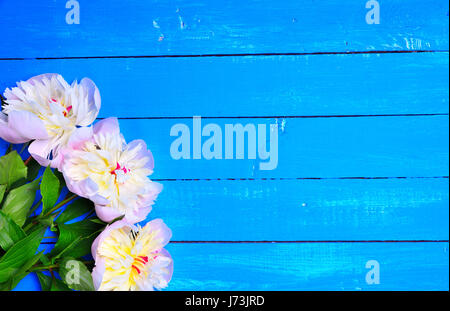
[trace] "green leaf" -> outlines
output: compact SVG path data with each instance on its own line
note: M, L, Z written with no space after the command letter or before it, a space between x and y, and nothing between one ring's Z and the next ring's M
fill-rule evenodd
M50 167L47 167L43 174L42 181L40 187L43 205L42 214L46 214L53 207L57 201L59 196L59 190L60 185L59 180L53 173Z
M37 275L41 286L41 290L44 291L70 291L70 289L65 285L63 281L46 275L41 272L36 272Z
M15 150L11 152L0 158L0 184L5 185L9 188L16 182L27 177L27 168L18 153Z
M20 281L30 273L29 269L40 259L44 252L43 250L35 255L24 264L13 276L10 280L11 284L11 289L14 289Z
M8 282L0 283L0 291L10 291L12 290L11 286L11 282L9 280Z
M69 288L80 291L95 291L92 277L90 272L83 262L76 260L72 258L68 257L63 259L60 264L59 274L64 282Z
M12 220L16 222L19 226L23 226L26 220L27 214L33 203L35 199L39 184L39 179L18 188L11 190L7 196L4 204L2 210L4 213L10 216Z
M0 283L4 282L8 280L29 260L35 255L37 250L44 235L45 231L45 227L39 227L32 232L26 237L14 244L3 256L0 260Z
M25 150L26 149L29 147L32 142L33 141L29 141L25 143L24 142L20 150L19 154L22 154Z
M3 250L7 251L13 244L23 239L26 235L24 231L7 215L0 210L0 246Z
M69 221L88 213L88 212L93 211L94 211L94 203L88 199L80 198L75 201L71 204L67 206L63 212L58 217L55 222L59 224L63 224L68 222Z
M58 224L59 237L58 240L50 254L53 258L53 261L63 256L68 256L76 258L89 254L90 250L90 245L95 237L96 233L100 231L103 227L103 226L92 222L88 219L72 224Z
M62 188L66 187L66 185L65 180L63 175L60 171L56 170L53 172L56 177L58 178L60 185L60 192Z
M48 266L49 264L50 266L51 262L48 257L44 254L43 254L40 259L43 264Z
M36 274L40 283L41 287L41 291L50 291L52 282L52 278L46 275L45 275L41 272L36 272Z
M89 220L94 223L95 223L105 226L108 224L106 223L101 220L97 218L90 218Z
M27 181L32 181L36 179L42 166L33 158L28 162L27 169L28 169L27 174Z
M122 220L125 216L126 215L122 215L114 219L110 222L109 223L109 224L113 224L114 222Z
M3 200L4 195L7 187L5 186L7 185L0 185L0 206L1 204L1 203Z
M43 218L39 219L39 222L45 226L52 228L54 224L53 221L55 216L50 216Z
M86 237L82 237L65 249L61 254L61 256L68 256L76 258L80 258L87 255L91 253L91 248L94 241L96 237L100 234L102 230L99 230Z

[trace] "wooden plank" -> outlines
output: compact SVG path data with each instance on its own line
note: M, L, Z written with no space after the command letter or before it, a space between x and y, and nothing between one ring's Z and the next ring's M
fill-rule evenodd
M266 240L301 241L310 240L440 240L449 238L448 207L448 178L412 179L344 179L296 180L255 180L163 181L164 188L147 220L163 218L173 230L175 240L213 241Z
M448 276L449 244L445 243L329 243L261 244L170 244L168 248L174 260L174 276L167 290L205 291L218 290L375 290L449 290L449 280ZM366 269L365 265L370 260L378 260L380 267L380 284L367 285L365 278L370 269ZM15 290L40 290L36 275L31 274L20 283Z
M448 265L448 243L340 243L326 244L272 244L252 245L246 244L170 245L169 250L175 260L174 276L169 290L335 290L449 290ZM380 265L380 285L368 285L365 280L366 275L369 270L364 267L368 260L377 260Z
M100 89L103 105L99 116L138 117L191 117L195 115L208 116L283 116L308 115L405 114L448 113L449 99L448 83L449 53L423 53L417 54L340 55L205 58L139 59L105 59L0 61L0 71L2 75L0 90L15 86L16 82L46 72L59 72L70 82L87 76L94 80Z
M248 159L246 154L244 160L192 159L192 145L190 159L173 160L170 151L170 146L176 138L170 136L171 127L181 122L190 127L191 137L193 132L192 120L121 120L121 129L128 141L139 138L144 139L154 154L156 166L153 178L193 179L212 178L287 178L310 177L330 178L343 177L419 177L448 176L448 116L434 116L432 117L380 117L358 118L279 119L214 119L202 120L203 126L212 122L220 126L224 136L225 124L267 124L267 138L269 124L279 123L278 144L278 164L275 170L260 170L260 163L264 161Z
M3 40L0 57L57 57L78 56L188 54L306 52L366 51L379 50L448 50L448 3L440 0L380 1L380 24L367 24L366 15L370 9L365 9L366 1L341 0L319 1L307 0L303 1L287 0L280 1L264 0L241 1L237 0L224 1L187 0L171 1L122 1L116 0L80 1L80 24L66 24L66 15L70 10L65 8L66 0L32 2L23 0L1 2L0 36Z
M152 178L159 179L173 179L262 178L312 178L369 177L425 177L448 176L448 116L435 116L431 117L381 117L359 118L280 119L204 119L203 125L213 122L219 125L224 133L225 124L273 124L277 121L280 127L278 135L278 165L276 169L266 171L260 170L259 164L266 161L247 159L240 160L172 159L170 152L170 146L177 137L170 137L170 130L173 125L184 121L190 128L192 133L192 120L121 120L121 129L128 141L140 138L145 140L154 154L156 165L155 172Z
M449 240L448 179L418 179L390 180L307 180L285 181L213 181L163 182L164 188L147 220L163 218L173 231L173 240L216 241L256 241L354 240Z

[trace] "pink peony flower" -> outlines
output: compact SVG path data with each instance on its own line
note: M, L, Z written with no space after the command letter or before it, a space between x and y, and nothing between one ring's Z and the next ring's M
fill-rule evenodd
M134 140L127 145L122 135L116 118L108 118L97 123L92 127L79 128L72 136L63 152L64 162L62 169L69 191L89 199L95 203L97 216L105 222L109 222L123 215L129 223L136 223L145 219L150 211L155 199L162 189L162 185L151 181L147 176L153 173L154 163L152 154L147 148L145 142L141 140Z
M62 161L60 151L65 145L77 127L82 126L88 126L93 123L97 116L101 105L100 93L91 79L83 78L79 84L75 81L71 86L58 74L43 74L32 78L27 81L18 82L16 87L6 89L4 95L6 102L0 113L0 137L9 142L15 144L33 141L29 147L30 154L43 166L59 167Z
M173 262L169 253L163 248L169 241L172 235L171 231L160 218L147 223L143 228L128 224L125 220L118 221L109 226L97 237L92 246L92 255L95 261L95 266L92 273L94 284L96 290L105 291L117 290L124 291L134 291L138 290L143 291L148 291L165 288L170 281L173 273Z

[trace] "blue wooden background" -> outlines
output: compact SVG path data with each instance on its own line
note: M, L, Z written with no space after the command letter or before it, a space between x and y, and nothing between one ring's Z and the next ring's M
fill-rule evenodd
M449 290L449 170L448 166L449 94L449 9L447 0L379 0L381 17L380 24L366 24L366 0L229 0L219 1L197 0L158 1L80 0L80 24L66 24L66 0L0 0L0 90L13 86L16 82L44 72L59 72L70 82L88 76L98 85L102 96L102 109L99 117L118 116L126 139L144 138L155 155L156 169L153 178L164 184L164 188L149 218L162 217L174 232L173 241L168 247L176 262L171 290ZM190 124L193 115L203 116L203 123L279 123L279 167L272 171L258 171L258 160L173 160L169 154L171 125L182 122ZM365 263L376 259L380 264L380 285L367 285ZM36 277L32 274L19 284L18 290L40 289Z

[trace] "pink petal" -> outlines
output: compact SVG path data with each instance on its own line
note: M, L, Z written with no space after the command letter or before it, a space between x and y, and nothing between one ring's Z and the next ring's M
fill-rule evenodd
M35 76L27 80L27 82L32 83L30 84L35 85L38 83L42 83L43 80L50 80L54 77L58 78L59 77L63 78L58 74L54 73L45 73L47 74L43 74Z
M124 220L119 220L121 221L117 221L112 224L107 226L103 231L94 241L91 247L91 253L95 261L96 260L97 262L97 250L99 246L103 241L105 238L109 236L112 230L120 229L121 228L125 226L131 227L133 229L137 229Z
M124 214L120 212L116 209L114 209L108 206L97 204L95 206L96 213L99 219L100 218L102 221L106 222L110 222L119 217L123 215Z
M141 207L150 205L154 204L154 202L159 194L162 190L163 189L163 185L159 183L155 182L151 182L146 190L147 191L145 195L141 195L138 201L137 202L138 206L142 206Z
M8 121L9 127L15 130L21 136L27 138L31 140L37 139L42 140L48 139L48 134L45 127L43 121L34 114L28 111L11 111L8 116Z
M130 151L131 150L139 146L140 146L140 150L137 157L142 158L146 157L148 158L148 162L146 163L145 167L151 170L155 169L154 168L154 159L152 154L150 150L148 150L145 141L138 139L139 140L134 140L129 143L128 143L127 147Z
M7 122L7 116L0 112L0 138L1 138L8 142L15 144L24 143L28 141L30 140L27 138L22 137L18 132L10 128Z
M88 94L89 104L90 109L95 109L97 112L95 116L97 116L99 111L101 107L101 100L100 93L94 82L91 79L87 78L83 78L80 83L80 85L84 87L87 91Z
M168 284L171 280L173 275L173 267L174 265L173 260L170 254L166 249L162 249L160 252L161 255L167 257L171 259L171 264L166 268L170 271L166 274L164 274L164 278L167 282Z
M91 178L87 178L83 180L79 181L75 181L68 176L66 172L67 166L65 163L62 167L62 171L67 187L69 191L80 196L91 200L96 204L106 204L108 201L103 197L98 194L98 186Z
M62 153L59 151L57 155L51 160L50 165L53 168L55 168L59 170L60 172L64 161L64 157Z
M32 142L28 148L28 150L31 156L42 166L47 166L50 164L50 160L48 158L50 147L51 141L49 140L34 140L36 141Z
M104 119L96 123L93 128L94 134L103 133L119 134L120 133L120 129L118 119L113 117L109 117L111 118Z
M131 209L127 210L127 211L124 218L125 219L130 223L133 224L135 224L142 221L146 219L147 215L151 212L153 206L149 205L148 206L142 207L135 211Z
M98 291L101 285L103 278L104 273L106 269L105 266L104 259L100 258L98 258L95 262L95 267L93 268L92 275L95 290L97 290Z
M67 144L67 147L74 149L79 149L83 146L85 142L91 139L93 135L93 131L92 127L80 127L75 130L70 137Z
M148 224L144 227L150 226L151 231L156 232L154 239L156 239L158 244L157 249L160 249L167 245L170 240L172 236L172 232L163 221L162 219L156 219L146 223Z

